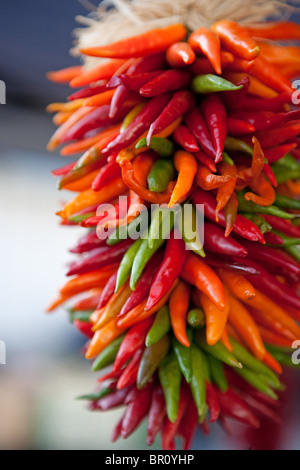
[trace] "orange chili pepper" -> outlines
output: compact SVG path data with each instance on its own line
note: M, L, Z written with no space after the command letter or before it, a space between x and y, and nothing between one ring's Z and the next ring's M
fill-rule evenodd
M196 255L192 253L189 253L182 272L182 278L188 282L196 287L207 295L218 308L222 311L225 309L226 303L224 288L222 283L216 273L205 263Z
M106 79L110 79L113 74L118 70L120 66L126 62L125 60L116 59L116 60L103 61L95 67L91 69L86 71L82 70L82 73L74 78L69 85L74 88L78 87L82 87L90 84L94 82L98 82L100 80Z
M228 350L229 352L233 352L233 347L231 343L230 342L229 335L228 337L227 324L224 329L223 333L221 337L221 341Z
M73 296L79 293L89 290L89 289L103 287L114 272L116 268L116 265L104 269L80 275L67 281L65 285L60 289L60 294L67 296Z
M297 46L281 46L277 44L273 44L264 42L259 42L260 47L261 51L260 55L264 56L263 57L274 65L278 66L282 72L282 67L286 66L297 65L299 66L300 60L300 48Z
M92 330L95 331L101 329L115 317L119 314L122 307L131 293L132 292L128 284L121 287L118 292L113 295L108 302L95 325L94 325Z
M233 272L222 269L218 269L218 273L223 281L227 284L232 293L237 297L243 300L246 299L252 299L256 294L256 290L252 285L244 276L237 274Z
M196 160L192 154L182 150L180 150L175 153L174 160L174 164L179 174L174 189L172 193L170 202L169 202L168 206L171 207L188 194L193 184L194 178L197 172L198 166Z
M249 185L253 191L255 191L257 194L250 192L246 192L244 196L247 201L252 201L257 204L263 206L267 206L271 205L275 202L276 193L273 187L267 180L263 174L259 174L261 175L256 176L254 180L249 183Z
M96 331L96 332L91 340L89 345L85 356L87 359L91 359L98 355L102 350L116 338L122 334L123 331L124 330L117 325L117 317L115 317L101 329Z
M47 78L51 81L57 83L67 83L69 82L77 76L82 73L83 69L82 65L73 66L61 69L57 71L49 71L46 75Z
M86 100L84 99L76 99L71 101L62 103L56 102L50 104L46 107L46 111L50 113L62 111L63 112L72 112L78 109L83 105Z
M95 145L100 141L105 131L102 131L97 134L91 137L86 138L69 144L65 146L60 150L60 154L63 156L67 156L83 152L88 150Z
M196 178L197 184L203 189L208 191L219 188L226 183L227 183L233 179L235 179L230 175L217 175L211 172L208 168L203 165L200 164L198 170Z
M290 348L291 344L291 341L286 338L281 336L278 334L272 332L261 326L257 326L263 339L265 343L267 343L279 346L286 347Z
M133 167L134 175L139 185L145 188L147 187L147 178L150 171L156 159L155 158L153 153L149 152L145 152L142 154L138 154L140 155L136 156L133 162Z
M227 20L222 20L217 22L212 25L212 30L217 33L219 37L222 44L230 51L236 55L244 59L249 60L255 59L258 55L260 50L257 44L247 31L247 30L237 23L233 21Z
M98 94L92 96L84 100L84 105L87 106L101 106L105 104L110 104L112 98L115 92L114 88L113 90L108 90Z
M229 321L237 331L249 348L253 353L259 360L263 360L265 356L266 350L264 345L258 328L251 316L241 302L240 302L234 297L230 295L230 302Z
M189 44L185 42L177 42L168 47L166 54L166 59L169 65L174 68L181 67L192 64L195 60L196 56L194 52Z
M282 368L281 366L275 358L267 351L266 350L265 358L264 356L263 362L269 367L274 370L277 374L281 374L282 372Z
M278 68L270 63L262 57L255 58L254 64L252 68L250 74L255 77L263 83L269 87L279 92L283 92L292 93L293 89L288 79L282 74Z
M188 310L190 298L190 289L188 285L184 282L180 281L171 293L169 301L169 306L170 318L173 331L175 336L180 343L184 346L189 347L190 343L188 338L186 334L186 317Z
M238 202L237 197L235 192L233 192L225 206L225 237L229 236L234 227L235 221L236 221L238 206Z
M231 165L225 162L221 162L218 166L220 173L224 176L228 175L232 177L232 179L218 188L218 190L216 198L217 202L216 213L216 221L218 221L218 214L225 206L230 199L231 196L234 191L238 174L237 169L235 165Z
M293 22L289 22L285 21L283 22L266 23L257 27L253 26L246 27L247 32L255 37L268 39L283 40L294 40L292 39L300 40L300 26Z
M278 96L278 92L269 87L256 78L248 74L244 73L229 72L225 72L223 75L225 79L230 81L235 84L237 84L245 77L249 77L249 85L248 92L253 95L263 98L270 99Z
M57 215L61 216L64 219L68 218L71 215L81 211L84 209L98 204L99 205L110 200L110 199L123 193L127 189L122 179L123 178L118 178L106 186L105 186L98 191L93 191L92 189L88 189L84 191L79 194L71 201L65 205L64 209L58 212Z
M51 302L51 304L47 307L46 312L49 313L56 309L57 307L61 305L69 299L72 295L68 294L64 295L65 294L59 294L59 296Z
M84 176L84 177L76 181L71 182L65 185L64 189L70 190L68 191L81 192L87 190L90 188L99 171L99 169L97 169Z
M217 34L208 28L203 27L196 30L189 36L188 41L189 44L196 53L202 53L208 58L214 69L217 74L222 74L221 61L221 51L220 40Z
M211 300L208 296L203 293L201 295L201 303L205 313L206 323L206 337L208 345L213 345L217 343L222 337L227 322L229 311L230 305L228 292L225 289L225 307L223 311L219 309Z
M103 57L128 59L129 58L146 56L163 51L168 47L174 43L180 41L185 37L187 32L185 26L180 23L163 28L154 29L145 33L122 40L109 45L86 48L81 49L81 53L88 55L99 57Z
M73 113L74 112L69 112L59 111L61 112L57 112L53 117L52 120L55 125L58 126L62 125L65 121L66 122Z

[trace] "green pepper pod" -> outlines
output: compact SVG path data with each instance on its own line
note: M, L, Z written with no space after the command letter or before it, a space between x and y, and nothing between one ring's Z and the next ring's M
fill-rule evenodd
M152 213L151 224L149 230L148 241L149 249L153 248L154 240L161 238L163 234L168 227L167 226L168 222L173 228L175 215L176 210L168 208L167 205L160 205L155 208Z
M299 170L299 162L289 153L288 153L281 158L282 159L277 160L275 164L271 166L273 167L272 168L280 166L286 167L287 169L294 170Z
M242 140L229 136L227 136L225 140L225 149L228 151L238 151L246 153L252 156L253 152L253 151L252 147Z
M142 389L149 381L161 363L168 353L171 343L169 335L166 335L157 342L151 346L145 348L141 359L138 371L137 380L137 388Z
M228 389L228 382L224 372L224 370L222 362L218 360L213 356L209 354L208 355L208 362L210 369L211 376L213 381L218 387L222 392L226 392Z
M105 397L113 391L113 389L107 387L103 389L98 392L93 393L77 397L77 400L82 400L95 401Z
M219 92L224 91L234 91L243 88L243 85L237 86L221 77L213 74L202 74L204 75L199 75L195 77L192 81L192 88L194 92L204 94Z
M261 206L256 204L252 201L246 201L244 197L244 192L237 192L236 194L238 199L239 205L239 212L266 214L275 216L279 217L283 219L292 219L299 218L300 216L299 214L292 214L284 211L273 205L267 206Z
M89 322L90 320L90 316L93 312L93 310L85 311L76 311L72 309L69 309L70 319L71 322L74 322L74 320L78 320L82 322Z
M243 216L247 218L252 221L255 225L257 225L262 233L263 234L270 232L272 230L272 226L265 220L265 218L258 214L254 214L243 213Z
M149 190L155 192L163 192L167 188L168 184L175 176L175 169L172 161L168 159L161 159L156 161L151 170L147 178Z
M109 365L113 363L116 357L121 343L125 336L126 335L122 335L117 338L108 345L96 358L93 362L92 367L92 371L96 371L100 370Z
M205 351L217 359L223 362L232 367L238 368L242 368L243 366L234 355L234 354L227 350L223 343L219 341L213 345L208 345L206 338L206 332L200 330L196 332L195 339L197 344Z
M188 323L191 327L196 329L204 327L206 322L205 317L205 315L202 309L198 308L196 308L190 310L187 315L187 321Z
M177 418L179 401L180 393L181 377L181 373L179 365L176 357L173 352L167 355L159 367L159 379L164 392L166 407L167 415L169 419L174 424Z
M295 245L300 245L300 238L296 238L288 236L279 231L275 230L272 230L272 232L276 234L283 240L283 244L277 245L275 246L279 246L281 247Z
M202 351L193 343L191 346L191 354L193 373L191 383L191 389L192 393L198 412L200 422L203 421L208 411L208 407L206 403L206 382L205 384L206 376L206 367L205 365L206 359Z
M127 225L117 227L111 235L107 238L106 243L107 245L112 246L119 243L124 240L130 238L137 238L136 235L138 233L142 234L148 228L149 214L147 210L143 211L134 219Z
M272 165L272 169L276 177L277 184L281 184L291 179L299 179L300 177L300 168L298 164L298 169L293 169L285 167L282 165L274 165L276 164Z
M88 212L90 213L86 213L77 215L73 215L68 217L68 221L80 224L80 223L89 218L95 216L95 212Z
M246 381L255 388L260 391L264 393L274 399L278 399L278 398L276 394L260 376L251 370L244 367L244 368L240 369L236 369L236 372Z
M286 196L280 194L276 194L275 201L274 201L277 207L295 210L300 210L300 201Z
M284 246L285 251L288 253L295 259L300 263L300 250L299 246L295 245L287 245L289 246Z
M292 351L291 349L289 354L287 354L283 353L285 352L272 350L272 354L277 361L284 366L290 367L293 368L300 369L300 362L298 363L294 363L292 360L293 349ZM268 348L269 350L269 346L268 344Z
M197 220L197 215L196 210L194 206L190 204L185 204L181 206L182 210L178 214L176 218L176 224L178 227L182 237L185 243L187 248L202 257L205 257L205 253L203 247L203 236L201 240L199 233L199 229L196 224Z
M164 157L170 157L174 152L174 144L169 139L160 137L151 137L151 139L149 147L147 145L147 138L145 137L141 139L140 139L136 145L136 149L146 148L150 148L154 150L159 156Z
M231 166L235 165L234 164L234 162L228 154L229 153L223 152L222 154L223 158L222 161L230 165Z
M122 258L117 274L115 293L122 287L129 277L130 275L132 265L136 254L142 242L142 239L137 239L129 248Z
M155 319L147 335L145 343L147 347L149 347L155 344L169 332L171 325L169 314L169 310L167 305L164 305L157 313Z
M181 344L174 336L172 340L173 349L177 358L181 371L186 380L187 383L190 383L193 375L192 366L191 347L186 347ZM186 332L188 338L191 344L192 338L192 332L188 328Z

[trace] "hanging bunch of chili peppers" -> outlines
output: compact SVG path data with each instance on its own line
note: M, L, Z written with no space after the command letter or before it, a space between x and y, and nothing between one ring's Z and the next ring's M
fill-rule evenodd
M232 21L224 20L189 33L182 23L155 30L106 46L85 48L81 54L110 59L87 71L80 66L49 73L49 79L81 89L69 95L67 103L54 103L48 106L58 127L47 146L51 150L63 145L62 156L80 154L79 159L53 172L59 179L58 188L76 192L75 197L58 212L63 225L81 225L87 230L71 252L80 255L66 273L70 278L48 311L75 297L70 311L73 323L88 339L83 352L95 371L110 367L98 380L97 392L84 397L92 410L105 410L123 406L124 413L111 439L126 438L147 418L147 444L151 445L161 432L163 449L175 449L175 436L183 438L183 449L190 448L198 424L207 433L211 422L218 421L227 430L229 417L257 429L260 416L278 423L276 411L278 394L283 387L280 378L283 365L291 366L292 342L300 338L300 225L300 108L290 81L300 73L300 49L296 46L277 45L276 40L300 40L300 27L292 23L273 23L254 28L243 27ZM177 225L170 224L167 232L160 233L161 221L155 212L149 210L151 204L186 207L190 203L194 207L187 225L195 224L197 205L204 208L204 244L187 240L184 229L180 238ZM130 238L130 228L146 222L149 237ZM107 202L114 209L96 210Z

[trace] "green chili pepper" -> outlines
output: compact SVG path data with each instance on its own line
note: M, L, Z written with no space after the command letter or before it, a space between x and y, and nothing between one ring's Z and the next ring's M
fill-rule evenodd
M136 254L142 242L142 239L137 239L129 248L125 254L124 255L118 268L116 284L115 293L122 287L129 277L130 275L132 265Z
M169 335L166 335L157 342L151 346L145 348L141 359L138 371L137 380L137 388L142 389L149 381L160 364L168 353L171 343Z
M190 204L185 204L181 206L182 210L178 214L176 218L176 224L186 245L188 249L194 252L202 257L205 257L205 253L203 247L203 238L202 241L199 233L199 229L196 224L197 220L197 215L196 210L194 206Z
M95 212L91 212L83 214L69 216L68 219L71 222L77 223L81 223L83 221L89 218L94 216L95 214Z
M217 359L223 362L232 367L238 368L242 368L243 366L231 352L227 350L223 343L220 341L213 345L208 345L206 339L206 335L205 331L197 331L195 336L196 342L199 346L209 354L213 356Z
M251 370L244 367L245 368L239 369L235 369L238 374L243 377L245 381L246 381L255 388L260 391L264 393L274 399L278 398L276 394L266 383L261 377Z
M85 311L76 311L72 309L69 309L70 319L71 322L74 322L74 320L78 320L82 322L89 322L90 318L90 316L93 312L93 310Z
M300 217L300 214L291 214L284 211L273 205L267 206L261 206L256 204L252 201L246 201L244 197L244 192L237 192L236 194L238 199L239 205L239 211L245 213L243 212L250 213L259 213L271 215L279 217L283 219L292 219Z
M196 308L191 310L190 310L187 315L187 321L189 325L193 328L200 328L204 327L206 322L205 319L205 315L202 309Z
M176 209L171 209L164 205L161 205L156 207L152 213L151 223L149 231L148 242L149 248L153 248L154 240L161 238L163 232L168 228L167 224L174 225L175 215Z
M208 408L206 402L206 386L205 382L206 376L205 370L207 369L205 365L206 359L202 351L193 343L191 346L191 353L192 365L193 373L191 383L191 389L192 393L198 412L200 422L203 421L208 411Z
M166 407L167 415L170 421L174 423L177 419L179 399L180 395L181 373L179 365L176 357L172 351L164 360L163 360L159 367L159 379L164 392L165 399L166 403Z
M283 240L283 244L277 245L274 246L278 246L283 247L285 246L296 245L300 245L300 238L296 238L288 236L276 230L272 230L272 232L276 234Z
M174 146L173 142L172 142L166 138L155 137L151 137L151 139L149 147L147 145L147 140L145 136L144 138L140 139L136 145L135 149L148 148L146 147L153 149L159 156L164 157L170 157L174 152Z
M100 370L109 365L113 363L116 357L121 343L125 336L126 335L122 335L117 338L113 341L97 356L92 365L92 371L96 371Z
M175 169L173 164L171 160L161 159L156 161L151 170L147 178L149 191L158 192L163 192L167 188L168 184L175 176Z
M276 162L276 163L272 165L272 168L276 168L279 166L283 166L291 170L299 170L299 162L289 153L288 153Z
M143 211L127 225L117 227L115 231L107 238L106 244L110 246L117 244L124 240L128 238L137 238L136 235L137 233L142 234L148 227L149 215L148 211Z
M192 88L194 92L199 93L205 94L218 92L225 91L232 91L242 89L243 85L237 86L221 77L213 74L202 74L204 75L199 75L192 80Z
M294 363L293 364L292 357L293 350L291 348L289 355L285 354L283 353L285 352L279 351L271 350L272 354L277 361L281 364L288 367L300 369L300 364ZM269 348L270 344L269 346L268 344L268 350Z
M245 366L257 373L265 375L271 378L271 379L275 384L279 385L279 381L278 378L271 369L258 360L240 344L232 338L229 339L233 347L233 352L237 359Z
M104 388L98 392L90 394L84 395L77 397L77 400L86 400L93 401L98 400L106 396L112 392L113 390L110 388Z
M288 245L283 247L287 253L288 253L299 262L300 262L300 247L296 245Z
M143 239L138 251L134 259L131 271L130 282L130 286L131 290L135 290L135 287L138 280L143 271L144 267L157 250L161 247L165 240L167 236L173 228L174 222L171 217L170 224L163 224L163 228L162 233L160 238L155 239L152 248L149 248L148 243L148 239Z
M280 194L277 194L275 198L275 203L278 207L296 210L300 210L300 201Z
M228 389L228 382L224 372L224 370L222 362L218 360L214 357L212 355L208 354L208 361L212 378L213 381L218 387L222 392L226 392Z
M281 391L285 390L286 387L285 386L282 382L281 383L277 377L276 376L276 380L274 380L270 377L263 374L258 374L259 376L266 384L275 389Z
M223 152L222 157L223 155L223 157L222 161L226 163L227 163L232 166L234 165L234 161L232 160L228 154L229 153Z
M257 225L262 233L263 234L270 232L272 230L272 226L266 221L264 217L258 214L253 214L243 213L243 216L247 218L252 221L255 225Z
M291 356L294 350L292 348L279 346L271 344L266 344L266 349L273 354L274 353L276 353L287 354Z
M193 375L192 368L191 347L186 347L181 344L174 336L172 340L173 349L177 358L181 371L187 382L190 383ZM192 332L188 328L186 332L188 338L191 344L192 338Z
M300 177L300 166L298 166L298 169L293 169L285 167L282 165L274 165L276 164L272 165L272 169L276 177L277 183L281 184L291 179L299 179Z
M246 143L242 140L237 139L233 137L227 136L225 142L225 149L228 151L240 151L248 154L252 156L253 152L253 150L251 146Z
M169 310L167 305L164 305L157 313L155 319L147 335L145 343L148 348L156 343L167 334L171 327L171 324L169 314Z

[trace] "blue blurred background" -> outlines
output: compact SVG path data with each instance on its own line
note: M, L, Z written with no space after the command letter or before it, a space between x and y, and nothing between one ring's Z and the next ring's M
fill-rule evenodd
M93 390L96 378L89 370L89 365L78 352L83 342L81 337L70 325L66 314L62 309L50 316L45 315L44 308L63 282L66 264L71 258L67 251L75 242L81 232L80 228L60 227L54 214L66 196L57 192L54 179L49 172L65 163L57 153L48 154L45 150L46 143L54 129L50 117L44 111L45 104L65 99L69 89L48 82L45 77L46 72L79 63L68 54L72 43L72 30L76 27L75 16L88 13L89 2L49 0L2 0L0 6L0 79L5 81L7 88L7 104L0 106L0 184L1 192L0 209L1 231L0 256L0 340L5 340L7 347L7 364L0 367L0 449L107 449L111 447L109 437L120 411L100 414L87 412L84 404L75 400L76 396ZM299 408L296 400L299 395L299 379L293 378L293 391L285 410L287 423L278 443L279 448L298 449L300 436L297 415ZM244 430L239 428L234 439L228 437L216 425L209 438L198 434L193 447L199 449L228 449L247 448L245 440L236 438L243 436ZM114 449L145 449L145 425L132 438L117 443Z

